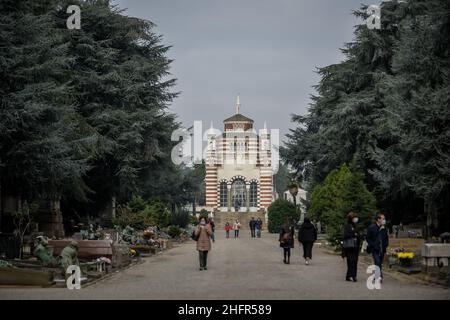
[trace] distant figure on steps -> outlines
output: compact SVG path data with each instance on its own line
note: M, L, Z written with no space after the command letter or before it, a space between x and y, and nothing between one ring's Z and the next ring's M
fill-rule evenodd
M233 227L232 227L228 221L227 221L224 228L226 232L226 238L229 238L229 234L230 230L232 230Z
M258 218L256 222L256 236L259 238L261 238L262 225L263 223L261 219L262 218Z
M239 236L239 231L241 227L241 225L238 219L236 219L233 225L234 235L235 238L238 238Z
M234 203L234 206L235 212L239 212L240 208L240 203L238 199L236 199Z
M256 221L253 216L249 222L249 226L251 231L251 236L252 238L256 237L256 232L255 234L256 226Z

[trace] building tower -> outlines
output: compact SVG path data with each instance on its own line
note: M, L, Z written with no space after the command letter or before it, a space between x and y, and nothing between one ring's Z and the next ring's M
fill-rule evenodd
M215 212L216 223L221 220L220 217L226 216L227 221L231 221L238 216L243 224L247 218L258 217L265 218L266 209L273 200L273 187L271 159L271 138L265 125L258 135L253 126L255 121L241 114L240 98L238 95L234 115L224 120L224 132L222 133L212 127L206 132L207 141L206 162L206 206Z

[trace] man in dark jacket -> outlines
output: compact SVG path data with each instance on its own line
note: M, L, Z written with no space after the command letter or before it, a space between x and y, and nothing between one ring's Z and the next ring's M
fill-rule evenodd
M375 276L382 278L382 264L387 248L389 244L389 240L388 233L386 227L386 219L384 214L380 213L376 215L375 223L369 226L367 230L366 240L368 244L367 248L367 252L373 256L374 264L379 267L380 274Z
M309 218L305 218L304 221L299 230L298 239L301 244L302 244L303 248L303 256L305 260L305 264L309 266L309 260L312 259L312 250L314 242L317 240L317 231L313 224L311 222Z
M256 221L254 218L255 217L252 217L249 223L249 225L251 232L251 237L255 237Z
M258 217L255 223L256 235L259 238L261 238L262 225L263 223L261 219L261 218Z

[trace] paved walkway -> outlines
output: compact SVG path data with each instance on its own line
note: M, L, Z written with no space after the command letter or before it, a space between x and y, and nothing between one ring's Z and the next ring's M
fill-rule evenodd
M184 299L450 299L450 290L436 286L415 284L409 281L399 281L387 275L383 284L381 290L368 290L366 286L367 275L362 264L359 270L359 282L353 283L344 281L346 267L345 262L339 256L331 255L316 247L313 252L312 265L306 266L300 258L300 249L297 242L289 266L282 263L282 250L278 247L276 235L264 234L262 239L252 238L244 231L243 237L238 239L225 239L220 232L209 258L208 271L198 271L198 258L194 242L186 243L155 257L146 258L144 263L130 268L96 284L77 290L46 288L0 288L0 299Z

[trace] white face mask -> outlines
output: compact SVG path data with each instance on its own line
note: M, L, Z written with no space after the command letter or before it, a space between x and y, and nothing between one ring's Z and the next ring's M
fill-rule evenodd
M381 222L382 225L386 225L386 221L384 218Z
M207 223L203 220L201 220L200 223L200 225L204 225Z
M354 223L356 223L360 220L359 219L355 217L355 218L352 219L353 224Z

